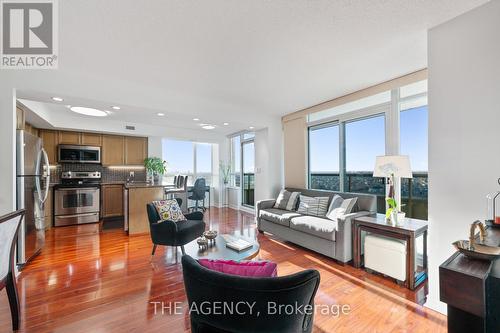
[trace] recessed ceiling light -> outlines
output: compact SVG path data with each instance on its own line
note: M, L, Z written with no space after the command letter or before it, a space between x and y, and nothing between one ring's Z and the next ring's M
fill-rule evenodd
M208 130L216 129L215 128L215 126L207 124L205 125L203 125L202 128Z
M100 117L104 117L108 115L105 111L100 110L92 108L82 107L70 107L70 110L77 113L90 116Z
M63 100L63 98L57 97L52 97L52 100L59 102L62 102Z
M166 114L162 113L157 113L158 116L163 116Z
M109 115L113 113L112 111L107 110L103 111L105 112Z
M225 126L228 126L230 124L226 122L222 124Z
M71 105L64 105L68 108L71 108Z
M254 129L254 126L250 126L249 129Z
M116 110L120 110L121 108L118 106L112 106L112 109Z
M201 119L197 118L193 118L193 121L199 121Z

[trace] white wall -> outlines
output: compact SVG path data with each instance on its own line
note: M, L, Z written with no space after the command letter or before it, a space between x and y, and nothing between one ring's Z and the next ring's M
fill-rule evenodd
M0 216L15 210L16 206L15 193L15 184L16 180L15 173L16 164L15 153L15 127L15 92L13 89L3 88L1 82L0 84L0 165Z
M283 154L282 149L282 130L281 119L277 117L274 121L270 122L267 128L255 132L255 202L265 199L276 198L283 185L282 158Z
M487 4L433 29L429 33L429 216L429 239L430 291L427 305L444 313L446 307L439 300L439 281L438 268L441 263L454 252L451 243L459 239L467 239L470 223L477 219L484 219L486 214L486 193L499 190L497 180L500 176L500 154L498 150L500 139L500 45L499 41L500 23L500 1L494 0Z

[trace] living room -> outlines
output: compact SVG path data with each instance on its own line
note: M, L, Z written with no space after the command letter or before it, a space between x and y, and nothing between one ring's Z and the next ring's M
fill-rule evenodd
M499 0L381 1L340 2L330 1L182 1L42 1L47 7L7 0L0 2L4 14L0 87L0 128L1 165L0 228L2 263L0 281L0 332L106 332L110 331L237 332L497 332L500 325L499 231L496 224L500 159L494 152L497 135L500 49L498 43L500 8ZM19 12L30 18L24 41ZM30 155L37 171L28 174ZM21 45L40 44L27 52ZM40 52L42 44L52 49L50 53Z

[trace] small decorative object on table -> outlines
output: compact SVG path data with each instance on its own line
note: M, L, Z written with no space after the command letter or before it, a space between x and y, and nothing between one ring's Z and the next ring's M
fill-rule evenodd
M378 156L377 155L375 169L372 177L383 177L388 178L388 183L389 187L386 201L389 207L386 212L386 219L394 224L400 224L404 222L404 213L398 211L398 200L396 200L394 189L394 182L395 178L412 178L412 174L409 157L404 155L392 155L390 156Z
M197 243L199 247L200 250L206 250L208 247L208 242L207 238L203 237L201 237L197 239Z
M215 240L218 234L217 231L212 230L208 230L203 233L203 236L207 239L209 244L211 244L215 243Z
M487 195L487 208L488 206L486 223L488 226L495 227L500 227L500 190L495 192ZM498 182L500 185L500 179L499 177Z

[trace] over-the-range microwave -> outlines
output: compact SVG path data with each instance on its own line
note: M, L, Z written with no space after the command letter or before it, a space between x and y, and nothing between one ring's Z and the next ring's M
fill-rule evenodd
M101 164L101 147L95 146L66 145L58 145L58 163L88 163Z

